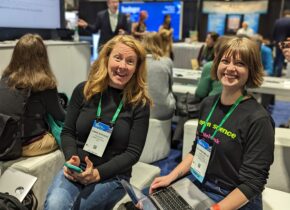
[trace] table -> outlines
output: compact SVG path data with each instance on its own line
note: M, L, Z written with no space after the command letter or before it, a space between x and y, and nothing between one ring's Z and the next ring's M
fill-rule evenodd
M199 70L186 69L178 68L173 68L173 81L178 83L191 84L195 85L197 84L199 79L200 79L201 75L202 72Z
M89 71L90 65L90 47L89 43L85 42L58 41L57 41L48 40L44 42L47 47L48 54L51 67L56 77L58 84L58 92L64 92L70 97L75 86L79 83L86 80ZM7 66L11 58L12 54L16 41L5 41L0 43L0 56L1 60L0 65L0 74Z
M201 47L204 43L200 42L189 43L183 42L179 42L181 43L173 43L173 49L174 57L173 66L177 68L183 68L192 69L191 61L192 60L190 59L197 58Z
M273 77L264 77L264 81L260 88L248 88L247 90L250 92L260 93L278 95L285 96L289 96L290 94L290 80L289 78Z

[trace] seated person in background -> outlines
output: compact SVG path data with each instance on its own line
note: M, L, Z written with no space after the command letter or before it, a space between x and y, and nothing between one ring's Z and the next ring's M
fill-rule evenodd
M162 120L166 120L171 119L174 113L175 109L175 99L172 90L173 78L172 74L173 68L173 64L171 58L165 57L161 48L161 39L158 33L153 33L148 33L143 39L142 43L144 46L147 54L146 59L147 63L148 83L149 94L152 99L154 104L151 109L150 113L150 117L155 119Z
M263 44L263 38L260 34L256 34L251 37L254 41L256 41L260 49L262 59L262 63L264 70L264 72L266 76L273 76L274 72L273 71L273 57L271 48Z
M132 30L131 32L134 37L139 40L142 40L143 36L145 36L147 32L147 27L145 21L147 20L148 16L148 15L147 11L143 10L141 10L139 14L139 21L132 24Z
M199 52L198 58L197 58L199 66L201 67L202 66L207 62L212 61L214 58L214 47L215 43L217 40L219 36L216 32L209 32L207 35L205 42L205 45L202 46Z
M65 112L59 102L56 79L50 67L47 51L42 39L39 35L33 34L26 34L20 38L15 47L9 64L4 71L1 78L1 88L7 89L7 87L12 90L11 94L17 94L25 91L28 98L24 108L23 121L23 125L24 127L22 135L23 144L22 153L23 156L34 156L47 153L53 151L58 147L56 142L50 131L46 118L47 114L50 114L55 120L64 121L65 116ZM23 104L15 104L15 102L1 97L0 110L1 113L8 113L15 116L17 114L12 112L15 111L15 107L23 106ZM27 95L28 91L31 95Z
M262 201L261 194L268 178L270 166L273 162L274 154L274 123L272 118L256 100L245 92L245 86L252 87L258 87L262 84L263 78L263 70L259 50L255 42L249 39L236 37L227 41L221 48L214 60L211 73L213 77L221 82L223 88L221 95L217 95L208 97L203 100L201 107L198 126L194 143L191 151L184 159L171 173L166 176L156 178L151 185L150 192L158 188L167 186L175 180L185 175L191 170L192 174L191 177L198 187L212 199L217 203L210 208L212 210L221 209L219 210L249 209L262 210Z
M172 43L173 29L171 26L171 18L170 14L166 14L164 17L163 23L159 28L158 33L160 34L161 40L161 47L163 51L164 55L165 56L170 57L173 61L174 59L174 57L172 49Z
M68 113L62 133L62 148L66 161L71 164L82 168L82 172L78 173L65 166L56 176L48 191L44 208L53 210L82 209L93 209L104 210L111 209L125 194L118 177L130 180L132 167L138 160L142 152L145 142L149 124L149 120L151 99L149 98L146 86L146 55L143 46L131 36L125 35L119 35L108 41L101 50L98 58L92 65L88 80L79 84L74 90L67 111Z
M238 29L237 34L238 35L245 35L250 36L254 35L254 33L253 29L251 29L248 25L248 23L244 21L242 24L242 28Z
M284 56L288 63L287 64L287 68L289 68L288 65L290 65L290 37L286 39L288 40L283 42L285 43L283 44L280 43L280 49L281 49ZM287 123L280 125L280 127L289 128L290 128L290 118Z

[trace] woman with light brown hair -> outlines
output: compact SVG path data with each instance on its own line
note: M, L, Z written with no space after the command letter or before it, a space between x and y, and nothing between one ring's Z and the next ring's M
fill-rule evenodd
M1 97L0 112L15 115L19 115L19 113L13 113L23 104L18 104L10 100L12 100L14 94L24 94L25 91L30 93L24 108L23 121L24 131L21 137L23 141L23 156L32 156L46 153L54 150L58 147L53 137L49 131L49 127L46 121L47 114L50 114L55 120L64 121L65 113L59 102L56 79L50 67L46 48L41 37L35 34L26 34L20 38L15 47L9 64L4 71L1 78L1 90L6 90L11 92L2 99Z
M151 101L147 93L146 68L146 53L141 43L131 36L125 35L119 35L107 42L101 50L98 58L93 64L87 81L79 84L73 92L62 134L62 148L67 164L74 165L69 167L65 166L55 178L48 192L45 204L45 209L57 209L61 210L74 209L111 209L125 194L120 182L119 178L130 180L133 165L138 161L144 146L149 124L150 105ZM78 172L73 171L75 167L79 167Z
M153 100L154 104L152 108L151 107L150 117L155 119L162 120L166 120L171 119L174 113L175 109L175 100L172 89L173 81L173 64L171 59L165 56L161 48L161 38L159 34L154 32L155 33L148 33L143 39L142 43L146 50L147 54L146 58L147 62L148 84L149 93Z
M166 14L164 17L164 19L163 23L159 28L158 32L161 38L161 47L163 51L164 55L174 60L174 55L172 49L172 45L173 41L172 39L173 33L173 29L171 26L171 18L170 14Z

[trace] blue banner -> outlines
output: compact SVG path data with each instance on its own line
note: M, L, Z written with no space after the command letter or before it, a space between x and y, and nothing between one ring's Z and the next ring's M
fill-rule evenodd
M244 21L248 23L249 28L253 29L254 33L257 33L258 31L259 23L259 19L260 15L257 13L254 13L250 14L245 14L244 17Z
M207 32L215 32L219 34L220 36L223 35L224 35L225 24L225 20L226 16L225 14L210 14L209 13L208 18Z

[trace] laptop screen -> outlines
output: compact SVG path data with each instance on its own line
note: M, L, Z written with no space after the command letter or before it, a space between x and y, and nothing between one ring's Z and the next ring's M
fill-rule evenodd
M125 180L123 179L120 180L120 181L123 187L134 204L135 205L141 205L142 209L145 210L157 210L157 209L149 198L141 192L142 191L138 189Z

